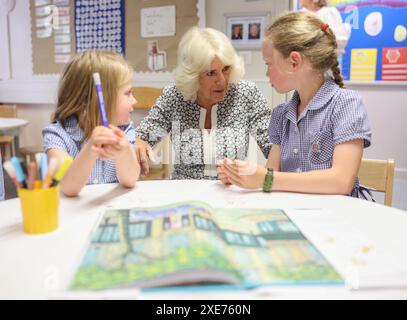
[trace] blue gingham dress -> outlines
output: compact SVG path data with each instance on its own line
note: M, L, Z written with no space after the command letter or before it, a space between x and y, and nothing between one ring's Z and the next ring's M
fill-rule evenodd
M299 94L295 91L291 100L278 106L273 110L269 126L269 134L271 142L281 146L280 171L285 172L301 172L326 169L332 167L333 152L336 145L352 140L363 139L365 148L371 145L371 130L368 120L367 112L361 98L357 92L339 87L332 78L328 78L301 114L297 120L297 107L299 99ZM358 179L356 179L351 195L355 197L360 197L360 191Z
M51 124L42 130L43 138L43 147L45 152L51 149L57 149L65 151L73 158L77 156L86 142L80 142L83 138L83 131L79 126L76 117L70 117L65 122L65 129L59 121ZM115 164L113 160L102 160L98 158L87 182L87 184L92 184L113 183L118 182L116 174ZM126 135L131 145L135 147L135 130L132 122L128 125L119 127Z
M3 173L3 169L1 165L0 166L0 201L4 200L5 198L4 181ZM2 164L2 160L1 155L0 153L0 164Z

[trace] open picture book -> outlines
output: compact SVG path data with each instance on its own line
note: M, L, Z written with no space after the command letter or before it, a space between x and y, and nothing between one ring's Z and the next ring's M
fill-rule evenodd
M105 212L92 238L86 253L69 286L70 290L93 290L131 287L146 288L205 285L212 285L228 287L251 288L262 285L309 284L343 284L341 277L313 245L304 236L282 210L276 209L225 208L215 209L202 202L185 202L158 207L123 209L110 209Z

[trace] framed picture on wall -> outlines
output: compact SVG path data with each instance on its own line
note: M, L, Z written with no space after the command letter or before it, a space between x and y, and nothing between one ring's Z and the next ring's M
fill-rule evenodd
M257 49L261 48L264 32L270 20L270 12L258 12L256 13L228 13L224 14L224 32L229 38L236 49Z

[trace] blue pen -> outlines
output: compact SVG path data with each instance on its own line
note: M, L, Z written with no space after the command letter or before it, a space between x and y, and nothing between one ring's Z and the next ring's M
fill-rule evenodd
M100 115L101 117L101 121L103 126L108 127L108 122L105 108L103 95L101 82L100 75L98 72L94 72L96 73L93 73L93 77L95 84L98 98Z
M25 176L22 167L18 158L14 156L14 157L11 158L11 162L12 162L14 168L15 174L17 180L23 188L27 188L27 186Z
M40 178L42 181L45 177L47 173L48 169L48 158L46 153L41 153L40 174Z

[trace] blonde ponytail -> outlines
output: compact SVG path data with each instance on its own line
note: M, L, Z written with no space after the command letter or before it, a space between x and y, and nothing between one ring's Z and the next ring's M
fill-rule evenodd
M343 78L341 74L339 66L339 62L337 60L336 62L331 68L334 79L334 80L339 87L343 88L345 87L344 85Z
M340 87L344 87L342 75L341 77L338 61L338 55L336 38L330 27L318 18L315 14L308 12L290 12L279 17L266 29L265 38L270 41L275 49L281 53L284 58L287 58L291 52L296 51L309 60L313 69L323 74L331 70L335 81Z

